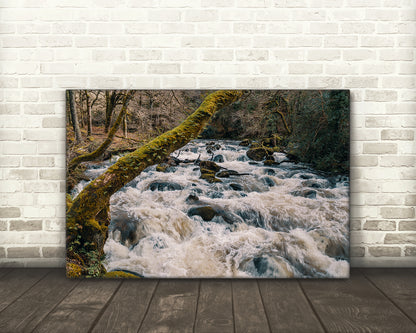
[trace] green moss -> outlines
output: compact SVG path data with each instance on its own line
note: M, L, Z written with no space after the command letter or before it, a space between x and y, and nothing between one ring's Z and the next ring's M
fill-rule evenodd
M140 279L140 277L136 275L122 271L110 271L112 272L108 272L103 275L104 278L114 278L131 279Z

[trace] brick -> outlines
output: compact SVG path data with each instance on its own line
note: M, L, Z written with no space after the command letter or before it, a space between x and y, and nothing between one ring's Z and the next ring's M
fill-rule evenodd
M289 74L321 74L323 71L323 67L321 64L307 63L290 63L289 66Z
M276 60L295 61L301 61L305 59L305 54L306 52L302 50L294 50L282 49L279 49L271 51L273 55ZM309 59L307 60L311 60L313 59ZM313 50L310 51L313 52Z
M10 258L39 258L40 256L39 247L9 247L7 250L7 257Z
M30 115L38 115L51 114L55 113L55 105L51 104L41 103L37 104L32 104L24 105L23 110L24 108L24 113Z
M65 229L66 223L65 219L55 219L53 220L45 220L45 224L44 229L46 231L64 231Z
M7 178L11 180L13 179L20 180L29 180L36 179L37 177L37 170L29 169L10 169L7 174Z
M364 224L363 230L382 231L392 231L396 230L396 223L395 221L377 220L367 220Z
M0 166L3 167L16 167L20 166L20 157L18 156L0 156Z
M397 153L397 144L393 143L364 143L363 146L363 153L366 154L393 154Z
M107 47L108 45L108 37L96 36L75 36L74 39L74 46L77 47L81 48L102 47Z
M406 130L390 129L386 129L381 131L381 139L384 140L414 140L414 131L412 130Z
M213 64L209 63L191 62L187 62L182 65L182 73L187 74L211 74L215 72L215 68Z
M20 141L21 137L21 131L19 130L6 129L2 128L0 132L0 141Z
M191 34L195 33L195 26L194 24L184 23L164 23L162 24L161 25L161 33L168 34Z
M99 49L92 52L92 59L95 61L124 61L126 58L126 54L125 50L107 49Z
M26 220L28 221L22 220L11 220L10 223L10 231L33 231L42 230L42 220Z
M147 73L152 74L176 74L180 73L180 66L179 64L169 63L159 63L155 64L148 64L147 69Z
M416 246L406 246L405 249L405 256L416 256Z
M217 22L216 24L212 24L212 22L201 22L196 25L197 33L200 34L231 34L232 32L232 24L228 22ZM216 36L219 37L221 36Z
M380 208L381 216L384 218L412 218L416 215L414 213L414 209L412 206L411 208L407 207L399 208L401 207L382 207Z
M6 220L0 220L0 231L7 231L8 229L8 224Z
M161 59L163 53L159 50L139 49L141 50L130 50L129 53L129 60L134 61L140 61L157 60Z
M215 45L215 41L214 37L208 36L199 36L197 37L191 36L189 37L183 37L181 40L181 45L184 47L193 47L197 48L208 47L214 47Z
M399 247L386 247L379 246L375 247L369 247L368 250L371 255L377 257L400 257L401 252L401 248Z
M397 100L397 92L395 91L387 90L389 91L383 90L372 91L370 90L366 90L365 95L366 100L372 101L387 102L392 102Z
M379 56L380 60L391 61L410 61L414 60L413 50L411 49L395 49L389 48L391 49L380 50L379 52Z
M262 23L248 23L245 22L241 23L234 23L233 26L233 32L236 34L262 34L266 32L267 25Z
M416 231L416 220L412 220L414 221L400 221L399 224L399 230L402 231Z
M40 169L39 171L39 175L40 179L53 180L61 180L65 178L65 170L63 169Z
M351 220L350 223L350 230L355 230L353 231L360 230L361 230L361 220Z
M307 53L307 59L311 61L326 61L339 60L341 57L341 52L340 50L330 49L323 49L321 50L308 50Z
M181 17L181 11L174 9L170 10L161 9L159 10L149 10L148 13L148 20L150 21L154 21L159 22L157 21L163 22L180 21Z
M202 54L202 59L206 61L222 61L233 60L234 56L234 54L233 50L205 50Z
M416 206L416 194L409 194L411 195L406 195L405 201L405 205L410 206Z
M396 117L386 116L373 116L371 117L366 117L365 120L365 127L368 128L393 127L399 127L400 125L400 119Z
M224 36L222 37L220 36L216 38L216 47L221 48L244 48L251 47L250 42L246 37L238 35L233 35L229 36ZM259 37L259 40L253 41L252 49L253 48L262 47L264 46L259 46L260 43L262 45L263 39Z
M291 36L291 37L288 41L289 48L290 47L321 47L322 45L322 37L312 36L305 36L299 35L301 36Z
M355 61L372 60L376 59L377 56L375 51L370 49L355 49L351 50L349 49L345 49L347 50L342 50L343 58L343 60L350 61Z
M413 167L416 163L416 157L414 156L381 156L380 159L380 166L389 167Z
M326 47L335 48L333 47L340 48L357 47L358 45L358 37L354 36L340 35L336 36L329 36L325 37L324 42L324 46Z
M416 232L414 233L390 233L386 234L385 239L385 244L416 244Z
M308 80L308 85L310 88L319 89L327 89L342 88L342 80L341 78L327 77L318 76L316 77L309 77Z
M0 218L16 218L21 216L20 208L18 207L0 207Z
M344 80L346 89L347 88L375 88L378 86L379 78L377 77L364 77L361 76L357 77L345 77Z
M378 164L378 157L376 156L360 155L358 156L351 156L351 165L359 167L362 166L377 166Z
M219 16L217 10L201 10L191 9L193 10L189 10L185 11L184 20L190 22L208 22L217 21Z
M266 50L237 50L236 53L236 60L239 61L264 61L268 60L268 51Z
M341 32L345 34L373 34L375 31L375 25L374 23L364 22L346 22L341 24Z
M44 258L64 258L65 256L65 251L66 251L65 247L42 247L42 253Z
M64 128L65 126L66 121L64 117L47 117L42 119L42 127L45 128Z

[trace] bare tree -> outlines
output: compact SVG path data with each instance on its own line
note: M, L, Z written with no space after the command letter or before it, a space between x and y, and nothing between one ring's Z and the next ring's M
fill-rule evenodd
M82 137L78 121L78 118L76 109L75 96L74 91L68 89L67 94L67 99L68 99L71 116L73 128L74 130L76 143L78 144L82 142Z

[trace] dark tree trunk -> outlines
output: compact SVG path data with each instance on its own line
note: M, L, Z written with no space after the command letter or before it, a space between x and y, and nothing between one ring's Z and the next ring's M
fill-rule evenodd
M78 144L82 142L82 137L78 121L75 100L75 95L73 91L69 89L68 94L68 95L70 110L75 137L76 143Z

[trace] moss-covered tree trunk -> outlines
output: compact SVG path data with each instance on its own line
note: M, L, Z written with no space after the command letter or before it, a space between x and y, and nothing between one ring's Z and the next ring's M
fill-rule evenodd
M104 210L108 211L109 200L112 195L137 176L147 167L161 162L173 152L197 137L214 113L225 106L235 101L242 95L242 91L218 91L208 95L198 109L177 127L161 135L135 151L121 158L103 174L87 185L68 208L67 213L67 242L70 246L67 255L69 259L66 264L72 265L71 259L76 260L78 250L87 246L92 251L102 254L105 241L107 237L108 219L97 218L98 214Z
M84 92L85 94L87 110L87 135L90 136L91 136L92 132L92 118L91 111L92 107L90 103L90 98L89 93L86 89Z
M117 131L119 127L127 112L127 108L130 101L134 94L134 91L128 91L124 97L122 108L116 120L108 134L106 140L93 152L78 156L71 161L68 166L68 171L70 172L76 168L80 163L88 161L92 161L96 159L104 153L106 149L110 146Z
M76 109L75 96L74 92L72 90L68 90L67 93L67 97L68 99L70 112L75 136L76 143L78 144L82 142L82 137L79 125L77 113Z

